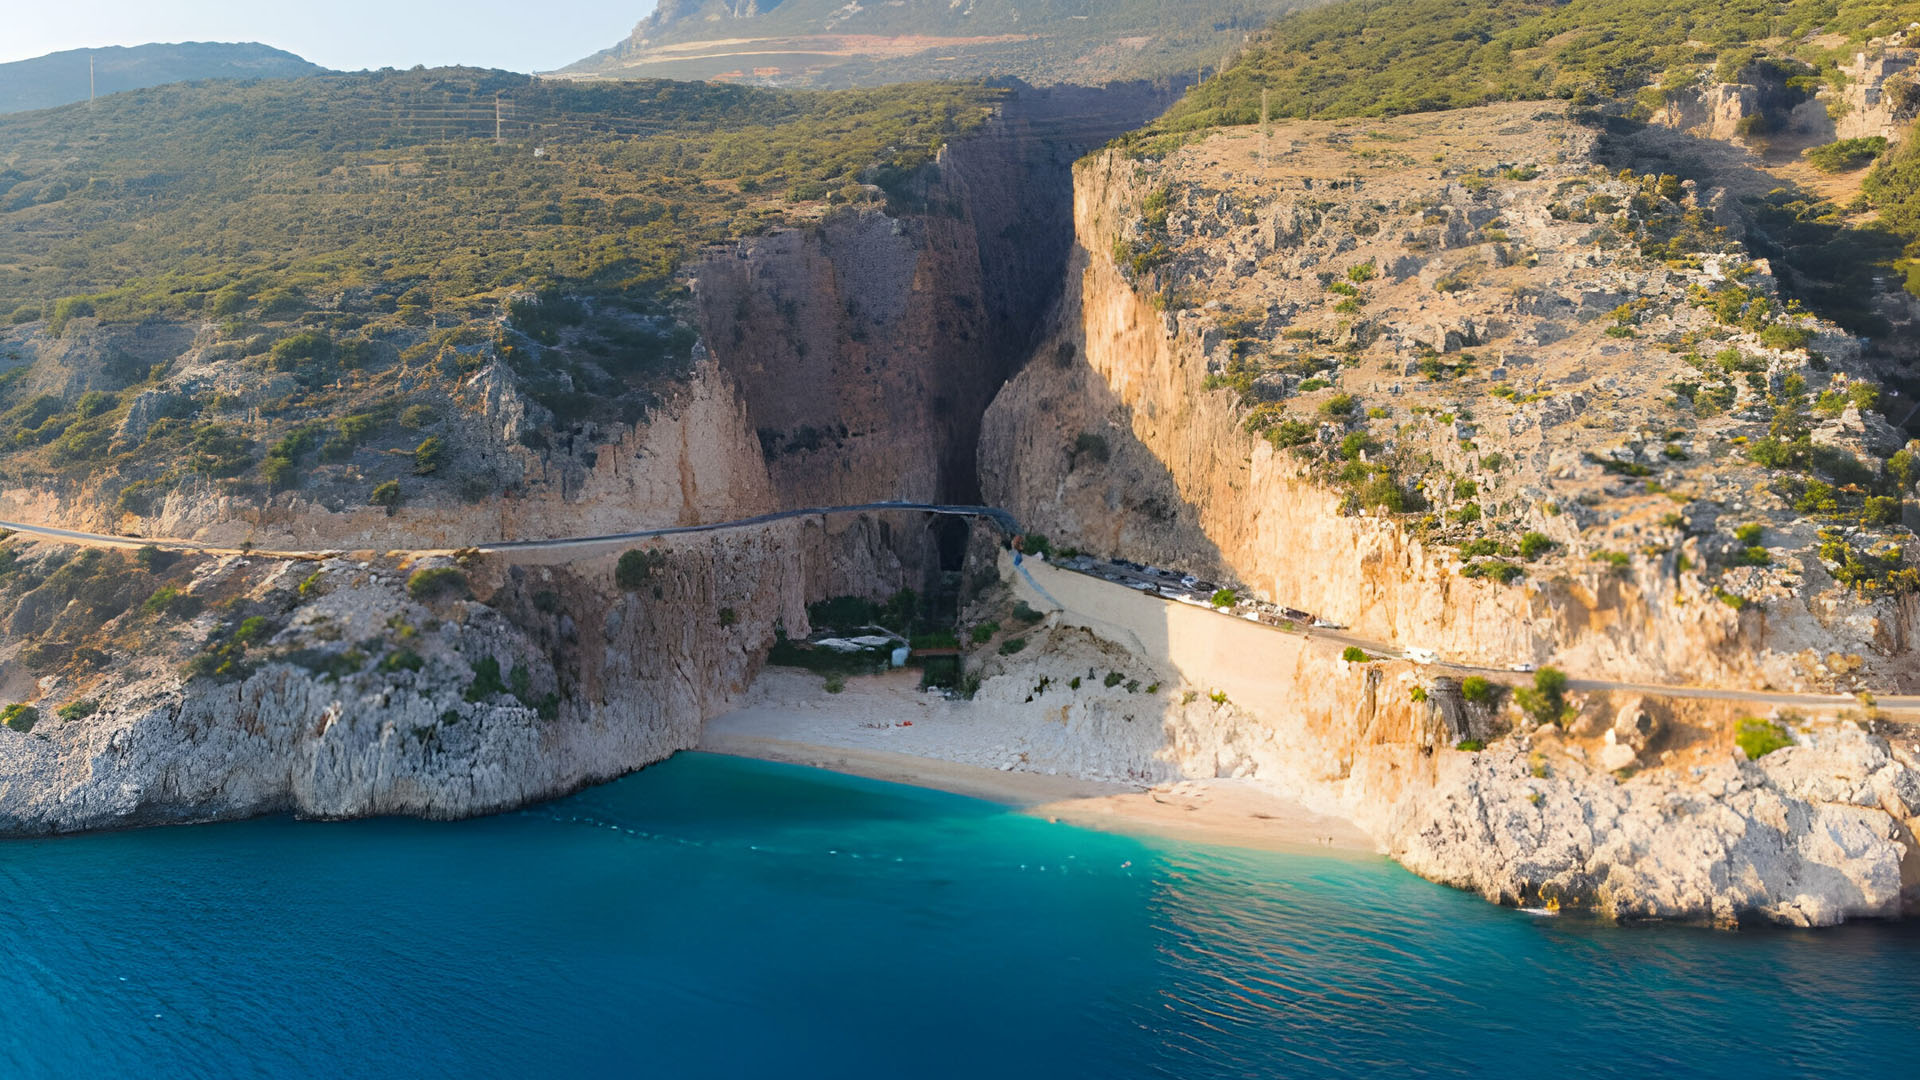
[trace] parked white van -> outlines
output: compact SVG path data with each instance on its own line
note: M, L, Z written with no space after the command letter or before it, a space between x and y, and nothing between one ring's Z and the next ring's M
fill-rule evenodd
M1422 647L1409 647L1405 654L1407 659L1417 664L1425 665L1437 662L1438 656L1436 649Z

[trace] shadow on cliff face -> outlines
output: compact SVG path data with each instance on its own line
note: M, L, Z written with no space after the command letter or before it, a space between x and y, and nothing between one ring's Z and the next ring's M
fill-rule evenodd
M1073 242L1073 162L1085 152L1157 115L1170 100L1168 91L1138 82L1106 88L1016 86L999 115L981 133L951 145L910 193L918 211L898 218L847 210L808 231L791 230L741 241L734 249L710 256L699 271L700 321L708 346L740 389L783 506L828 505L893 498L972 503L981 497L975 462L982 417L995 395L1029 353L1061 291Z
M1231 573L1224 555L1202 526L1200 510L1185 497L1169 467L1134 434L1133 410L1088 363L1075 333L1063 333L1038 350L1031 370L1014 379L988 416L981 440L980 467L984 497L1019 514L1026 529L1045 534L1058 545L1077 546L1099 555L1127 557L1217 578Z

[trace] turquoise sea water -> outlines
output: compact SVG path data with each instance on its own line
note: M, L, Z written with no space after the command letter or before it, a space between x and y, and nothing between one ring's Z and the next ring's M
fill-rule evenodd
M969 799L784 766L689 754L628 779L526 812L466 823L267 821L0 844L0 1076L521 1077L533 1076L758 1077L1222 1077L1430 1075L1789 1077L1915 1075L1911 1037L1920 994L1920 934L1904 925L1862 925L1815 933L1612 927L1525 916L1419 880L1382 860L1272 855L1148 842L1048 824Z

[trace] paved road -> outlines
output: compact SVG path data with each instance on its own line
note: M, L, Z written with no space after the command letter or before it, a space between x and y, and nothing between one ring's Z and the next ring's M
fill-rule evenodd
M708 524L659 528L589 536L499 541L470 545L464 549L482 552L545 550L612 545L678 535L707 533L760 525L794 518L885 511L902 511L988 519L1010 536L1019 534L1019 522L1008 512L997 507L902 502L894 501L831 507L803 508ZM271 558L313 560L336 556L349 549L280 549L230 547L187 539L101 534L37 524L0 521L0 529L97 547L136 548L144 546L214 555L253 555ZM457 549L438 547L434 548L383 548L413 555L443 553Z
M1569 678L1568 689L1581 692L1599 691L1818 709L1858 706L1858 700L1848 694L1811 694L1735 688L1720 688ZM1205 590L1184 589L1171 580L1125 566L1097 560L1090 571L1055 563L1056 568L1081 573L1168 603L1177 603L1158 589L1172 589L1198 599ZM1326 628L1289 629L1263 622L1261 626L1276 633L1303 634L1343 647L1356 646L1370 655L1410 660L1401 647ZM1526 685L1532 676L1505 668L1458 663L1438 662L1422 666L1435 674L1478 675L1509 685ZM1920 710L1920 695L1875 697L1878 707L1888 710ZM1142 584L1157 586L1150 590L1135 587ZM1241 617L1224 613L1220 617Z
M587 536L503 541L471 545L469 550L499 552L595 547L673 536L723 531L802 517L896 511L988 519L1009 536L1020 534L1019 522L1008 511L996 507L891 501L841 506L794 509L730 521ZM130 548L145 546L215 555L255 555L259 557L311 560L337 556L346 549L283 550L226 547L187 539L108 535L27 523L0 521L0 528L88 546ZM1578 691L1605 691L1812 708L1854 705L1854 697L1838 694L1808 694L1579 679L1569 679L1568 688ZM1303 632L1343 646L1352 645L1374 655L1406 658L1399 647L1330 630L1290 631L1262 623L1276 633ZM1479 674L1507 683L1522 682L1526 677L1504 669L1440 663L1427 666L1437 671ZM1877 704L1883 709L1920 710L1920 695L1878 697ZM1124 572L1124 577L1164 585L1166 581L1103 562L1104 569ZM390 549L417 555L449 552L450 548Z

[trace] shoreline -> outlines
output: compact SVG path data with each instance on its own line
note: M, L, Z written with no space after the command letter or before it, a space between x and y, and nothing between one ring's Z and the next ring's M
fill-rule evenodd
M1370 856L1381 854L1378 845L1352 822L1318 813L1248 781L1229 779L1184 780L1151 786L965 763L940 756L937 746L916 745L920 753L852 744L872 730L875 712L890 716L942 708L950 703L928 701L897 676L877 676L849 681L846 694L828 696L814 680L782 672L764 673L744 706L709 722L695 750L822 769L877 780L945 791L1004 805L1020 813L1093 830L1191 843L1295 854Z

